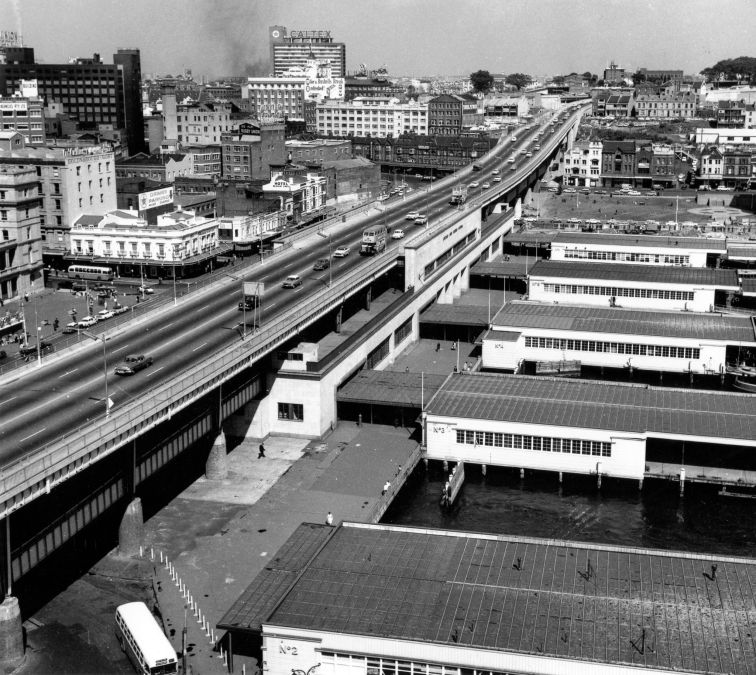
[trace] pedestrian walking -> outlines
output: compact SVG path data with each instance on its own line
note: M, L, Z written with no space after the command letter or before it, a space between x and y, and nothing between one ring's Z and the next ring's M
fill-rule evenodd
M260 443L259 447L258 458L258 459L263 458L265 458L265 449L263 443Z
M441 348L440 342L438 342L436 346L435 352L439 352Z
M326 520L326 524L330 526L334 525L333 524L333 516L331 512L329 511L327 514Z
M57 317L55 319L54 317L53 326L54 332L57 332L59 325L59 321Z
M388 491L389 490L391 485L390 481L386 481L384 484L382 492L382 495L385 495Z

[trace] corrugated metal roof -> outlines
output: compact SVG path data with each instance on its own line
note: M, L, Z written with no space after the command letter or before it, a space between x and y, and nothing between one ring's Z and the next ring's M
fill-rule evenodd
M700 237L680 237L590 233L567 232L558 232L554 240L560 243L629 247L641 247L659 249L671 248L676 250L693 249L709 250L713 252L724 252L727 243L723 240L711 239Z
M751 674L756 650L755 609L756 565L752 560L517 537L350 523L342 525L312 559L290 590L262 622L266 625L351 634L546 657L676 671Z
M427 374L387 371L366 370L357 374L352 380L339 390L337 397L337 402L369 403L420 408L422 400L427 401L438 391L448 375Z
M577 280L628 281L662 284L691 284L709 286L721 289L738 289L737 271L733 270L655 265L626 265L613 263L557 261L551 260L539 260L530 270L530 277L573 279Z
M524 302L511 302L504 306L492 320L493 327L500 330L523 330L527 328L539 328L602 333L681 338L725 341L729 343L756 343L756 335L749 316L671 311L653 311L603 307L559 305Z
M756 246L728 246L727 253L727 258L733 260L746 260L751 261L756 259Z
M516 342L519 338L521 334L520 332L505 331L495 330L490 330L485 334L484 339L505 342Z
M684 438L710 437L751 442L756 442L756 406L752 395L747 394L675 389L591 381L509 375L465 374L452 375L426 407L426 412L432 416L569 427L649 434L672 434Z
M489 315L489 311L487 307L444 304L435 303L420 315L420 323L429 323L453 325L484 326L488 325Z

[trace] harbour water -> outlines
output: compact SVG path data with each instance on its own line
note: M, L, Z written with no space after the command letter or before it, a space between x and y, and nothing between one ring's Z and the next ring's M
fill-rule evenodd
M383 518L384 523L611 544L752 557L756 557L756 499L719 496L717 487L687 484L684 496L678 495L678 483L647 480L640 492L635 482L605 479L599 491L594 478L565 475L561 489L555 473L529 474L521 481L517 471L488 468L488 476L483 477L478 467L466 465L466 482L452 510L442 510L439 501L444 477L437 462L426 471L420 465Z

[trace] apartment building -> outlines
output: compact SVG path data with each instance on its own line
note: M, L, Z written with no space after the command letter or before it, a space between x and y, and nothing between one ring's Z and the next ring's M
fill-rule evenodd
M317 106L317 134L325 136L347 137L352 136L395 137L403 133L412 132L423 135L428 134L428 106L414 102L400 103L399 99L390 97L358 97L351 101L326 101Z

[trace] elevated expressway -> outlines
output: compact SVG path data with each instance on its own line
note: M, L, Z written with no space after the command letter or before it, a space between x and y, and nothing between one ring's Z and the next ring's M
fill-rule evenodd
M514 151L525 147L539 129L519 130L516 144L505 138L479 164L483 170L473 173L470 167L436 183L428 192L417 191L411 198L390 204L373 221L392 227L405 227L404 214L411 209L429 214L428 229L411 228L407 239L390 243L384 254L368 259L355 254L334 262L331 271L312 273L312 262L344 244L357 251L365 223L340 224L308 242L306 247L272 256L244 279L265 282L261 327L244 335L237 306L241 279L235 277L187 298L177 308L170 305L135 326L104 334L104 341L86 341L81 348L45 361L42 368L29 368L0 383L0 518L7 516L126 446L135 447L137 439L160 426L169 426L181 412L204 397L213 397L216 412L175 433L183 435L141 464L132 456L129 476L102 488L110 491L97 496L103 508L133 493L137 484L171 460L197 437L219 428L221 422L244 405L265 395L265 376L251 375L259 361L321 318L337 313L347 297L369 290L372 284L404 264L404 291L416 308L449 290L449 280L460 278L481 255L486 256L519 211L520 200L531 190L566 143L571 143L585 105L561 111L562 120L554 131L541 134L541 149L511 172L504 160ZM469 195L463 209L448 207L452 187L461 180L484 182L500 167L503 181ZM156 364L131 379L112 376L112 368L126 353L150 353ZM279 288L284 277L294 272L303 275L303 285L293 291ZM516 204L509 217L496 217L496 228L485 227L485 221L497 210ZM30 568L42 553L38 551L23 564L14 562L14 579ZM450 235L466 236L449 258ZM105 381L115 405L105 414ZM537 123L540 130L547 129L554 114ZM76 530L73 519L65 532L72 537Z

